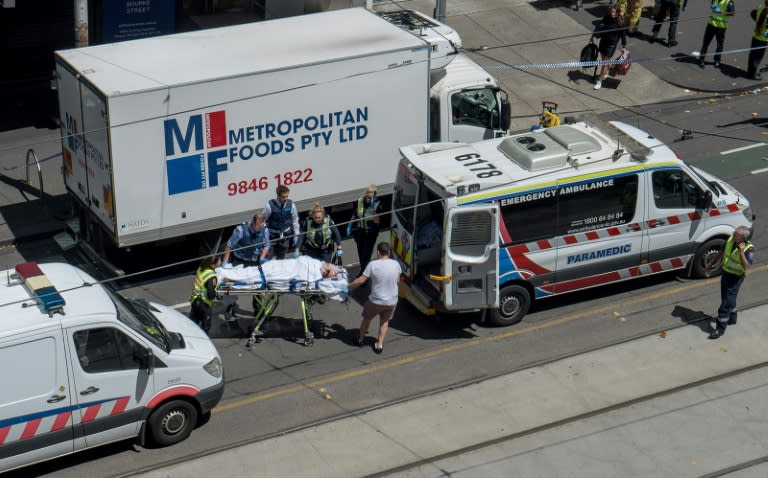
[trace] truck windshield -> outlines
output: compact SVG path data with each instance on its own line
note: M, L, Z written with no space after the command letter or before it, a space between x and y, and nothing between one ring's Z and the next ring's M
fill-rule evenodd
M451 101L453 124L475 126L491 129L500 129L501 123L497 99L496 90L488 88L483 89L465 90L455 93L451 95Z
M412 232L414 214L418 189L418 185L415 178L403 160L398 168L393 199L393 208L400 223L407 231Z
M109 287L105 287L117 309L117 316L120 321L137 332L168 353L171 349L167 331L160 321L148 310L138 302L125 298Z

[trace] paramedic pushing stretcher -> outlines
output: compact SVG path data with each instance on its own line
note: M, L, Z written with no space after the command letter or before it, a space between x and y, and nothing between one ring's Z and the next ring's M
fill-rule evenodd
M271 245L271 258L284 259L286 253L290 248L294 248L293 256L297 257L299 253L298 249L300 234L299 218L297 209L293 201L289 199L290 189L284 185L279 185L276 191L277 197L268 201L263 212L269 232L269 238Z
M245 266L257 266L265 260L269 252L269 230L266 226L265 218L263 214L258 213L253 216L251 223L244 222L236 227L226 245L223 257L223 263L226 267L230 263L234 266L241 264Z

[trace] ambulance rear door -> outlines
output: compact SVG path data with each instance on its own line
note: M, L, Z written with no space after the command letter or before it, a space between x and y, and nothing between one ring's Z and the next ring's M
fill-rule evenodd
M499 303L498 281L499 217L499 208L497 203L489 204L457 206L448 210L444 227L446 233L443 244L446 274L450 274L451 280L444 281L445 307L449 310L463 310L498 307Z

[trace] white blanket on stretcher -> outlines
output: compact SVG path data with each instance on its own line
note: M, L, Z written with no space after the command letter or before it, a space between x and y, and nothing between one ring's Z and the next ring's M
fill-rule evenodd
M322 261L306 256L301 256L295 259L271 260L261 266L261 270L255 266L241 266L216 269L219 289L252 290L269 290L290 291L319 290L331 298L342 302L345 298L348 287L348 278L346 270L340 267L340 273L335 277L322 278Z

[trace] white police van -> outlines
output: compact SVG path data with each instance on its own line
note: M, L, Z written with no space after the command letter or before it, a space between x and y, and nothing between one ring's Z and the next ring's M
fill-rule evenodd
M669 147L642 131L627 124L590 118L576 123L469 144L455 143L420 144L402 147L394 194L391 239L395 256L405 272L400 294L425 314L487 309L490 321L501 326L520 322L533 300L675 269L687 269L693 277L719 274L718 249L738 225L751 227L754 216L747 199L727 183L683 162Z
M0 274L0 363L3 369L0 390L0 472L116 441L139 437L142 444L146 438L159 445L174 444L186 438L204 415L218 403L223 393L223 371L219 354L210 340L200 328L177 311L157 304L127 299L106 287L76 267L62 263L38 264L28 261Z

